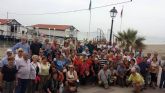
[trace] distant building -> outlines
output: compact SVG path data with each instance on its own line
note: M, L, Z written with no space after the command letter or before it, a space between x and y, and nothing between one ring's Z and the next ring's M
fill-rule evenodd
M0 35L3 36L10 38L15 38L19 39L22 35L26 35L27 33L27 28L19 23L19 22L14 19L0 19Z
M73 26L69 25L56 25L42 24L37 24L32 26L35 30L37 35L40 36L51 39L55 38L58 39L63 40L65 38L77 38L77 34L78 30Z
M65 38L77 38L77 33L78 31L74 26L70 25L56 25L42 24L38 24L30 26L24 26L16 20L14 19L0 19L0 40L1 38L5 39L16 40L14 39L18 40L23 36L27 36L29 41L32 41L33 38L37 36L38 37L39 37L42 42L43 40L41 39L49 38L47 39L53 40L55 38L59 41L61 42L64 41Z

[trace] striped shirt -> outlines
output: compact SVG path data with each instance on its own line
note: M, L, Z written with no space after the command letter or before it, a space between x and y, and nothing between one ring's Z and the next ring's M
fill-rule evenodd
M104 65L107 64L108 64L108 60L105 58L99 58L98 60L100 64L100 66L102 69Z

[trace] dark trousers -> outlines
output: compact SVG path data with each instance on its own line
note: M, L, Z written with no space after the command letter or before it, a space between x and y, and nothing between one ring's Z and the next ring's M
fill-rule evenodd
M145 83L145 88L148 84L148 82L147 75L149 74L145 73L141 73L142 77L143 76Z
M86 85L88 80L88 77L82 77L84 76L80 77L80 84L82 85Z
M124 87L126 83L125 79L126 81L126 78L124 77L119 76L117 77L117 81L119 85L119 86Z
M162 71L160 83L159 88L160 88L164 87L165 89L165 71ZM164 86L163 84L164 82Z
M15 85L14 81L10 82L8 82L4 81L3 84L4 82L3 93L13 93L14 89L14 85Z
M96 76L91 76L91 78L90 79L93 84L97 84L98 82L98 77Z
M26 93L35 93L36 89L36 85L35 80L29 80L29 83L28 84Z
M16 92L14 93L25 93L28 85L29 79L18 79L18 85L16 87Z

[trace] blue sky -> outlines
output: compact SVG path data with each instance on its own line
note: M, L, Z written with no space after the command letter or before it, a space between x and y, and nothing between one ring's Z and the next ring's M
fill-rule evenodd
M0 18L6 18L6 12L10 12L9 14L9 18L13 18L18 20L18 21L24 25L31 25L40 23L51 24L64 24L73 25L82 32L88 32L89 30L89 11L85 11L73 13L64 14L52 15L20 15L10 14L11 12L14 13L26 14L37 13L55 12L64 11L74 10L88 8L89 6L89 1L91 0L0 0ZM122 7L123 6L124 6L123 17L122 30L127 30L125 29L131 28L137 30L138 30L140 36L142 36L146 37L146 39L145 43L161 43L159 44L165 43L165 33L164 29L165 23L165 8L164 3L165 5L165 0L133 0L133 2L131 3L120 5L115 6L118 11L118 14L114 22L114 33L117 33L120 29L120 25L121 21L120 14ZM113 6L109 6L109 7L92 10L91 32L96 32L97 28L99 28L103 29L104 33L106 34L111 24L111 20L110 16L109 11ZM128 0L92 0L92 7L100 6L108 4L110 4L118 2L126 1ZM82 37L86 37L86 35L81 35Z

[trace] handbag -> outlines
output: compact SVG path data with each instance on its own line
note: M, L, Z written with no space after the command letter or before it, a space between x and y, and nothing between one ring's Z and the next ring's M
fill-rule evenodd
M37 75L35 79L35 83L39 83L41 80L40 76Z

